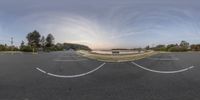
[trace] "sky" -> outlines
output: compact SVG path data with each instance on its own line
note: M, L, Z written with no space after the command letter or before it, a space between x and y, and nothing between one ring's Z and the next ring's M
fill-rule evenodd
M10 38L13 37L15 45L19 45L22 40L26 41L26 35L30 32L35 30L39 31L41 35L45 36L50 33L54 35L56 43L61 42L78 43L87 45L93 49L127 48L144 47L148 45L153 46L159 44L163 44L178 43L182 40L185 40L191 43L197 44L200 43L200 1L198 0L0 0L0 44L10 43Z

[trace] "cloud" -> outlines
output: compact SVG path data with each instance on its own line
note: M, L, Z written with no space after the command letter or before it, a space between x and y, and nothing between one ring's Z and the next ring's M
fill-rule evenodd
M112 39L116 39L121 40L122 43L132 45L138 45L140 40L143 46L147 45L151 42L155 42L156 43L158 42L163 43L167 43L167 41L172 41L187 40L192 41L191 38L200 38L199 30L198 21L196 21L195 17L198 17L193 12L192 14L190 10L181 8L182 9L175 7L159 7L159 9L158 10L156 6L147 8L146 6L146 10L141 7L123 7L119 8L118 12L116 11L113 19L119 19L117 20L119 21L113 20L114 24L114 25L118 27L115 31L119 31L115 33L117 33L112 36ZM123 42L126 41L128 42Z
M32 6L19 6L21 3L17 3L16 9L10 8L5 10L5 12L9 13L7 16L14 12L13 18L14 22L7 24L7 28L6 33L12 33L17 37L25 37L26 34L36 29L44 35L51 33L55 36L57 42L71 42L87 44L93 48L132 47L142 45L147 45L150 43L157 42L166 43L170 39L173 41L184 39L193 38L199 37L200 22L199 15L195 13L199 10L194 11L196 5L191 3L187 6L184 5L188 3L183 3L171 5L169 1L168 4L162 3L158 0L150 0L153 2L143 0L139 1L126 0L126 2L118 0L119 1L105 1L107 2L87 0L84 2L71 1L71 0L66 1L54 2L53 0L48 3L41 2L40 4ZM40 1L30 2L26 1L25 4L33 3L36 4Z
M18 19L13 23L12 30L22 30L26 32L27 33L32 31L35 29L36 29L43 34L41 35L48 35L46 34L51 33L56 37L56 41L59 42L74 42L74 41L78 42L78 41L85 44L89 44L89 46L96 47L99 45L103 46L104 41L108 41L107 38L108 35L100 25L94 20L89 19L82 16L73 14L69 14L53 12L47 12L45 13L37 13L25 16Z

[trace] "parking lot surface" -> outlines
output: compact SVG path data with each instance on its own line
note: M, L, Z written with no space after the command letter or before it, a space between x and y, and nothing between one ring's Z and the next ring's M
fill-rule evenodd
M199 100L200 98L200 53L169 53L159 54L143 59L135 61L127 62L113 63L103 62L97 61L82 57L74 51L65 51L61 52L41 53L35 55L28 53L16 54L12 55L8 54L0 54L0 100Z

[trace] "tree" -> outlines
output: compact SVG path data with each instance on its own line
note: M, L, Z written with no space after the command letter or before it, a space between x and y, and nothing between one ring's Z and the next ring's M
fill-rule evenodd
M181 41L180 46L187 49L189 48L189 43L185 41Z
M40 43L40 36L41 36L39 32L35 30L34 31L29 33L26 38L27 38L28 42L28 46L29 45L33 47L39 47L40 46L39 41Z
M46 42L45 37L43 35L40 41L40 44L43 49L45 48Z
M195 44L191 45L191 50L196 51L200 51L200 44Z
M22 40L20 47L21 50L25 45L25 42L23 41Z
M150 50L150 46L149 45L145 47L146 50Z
M5 51L7 47L7 46L0 44L0 51Z
M52 47L54 44L54 38L52 34L48 34L46 40L46 47Z

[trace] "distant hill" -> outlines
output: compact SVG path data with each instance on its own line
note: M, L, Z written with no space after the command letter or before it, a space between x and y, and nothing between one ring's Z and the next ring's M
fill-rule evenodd
M80 44L68 43L63 43L63 48L67 50L71 49L78 50L87 50L91 51L91 47L90 49L88 46Z

